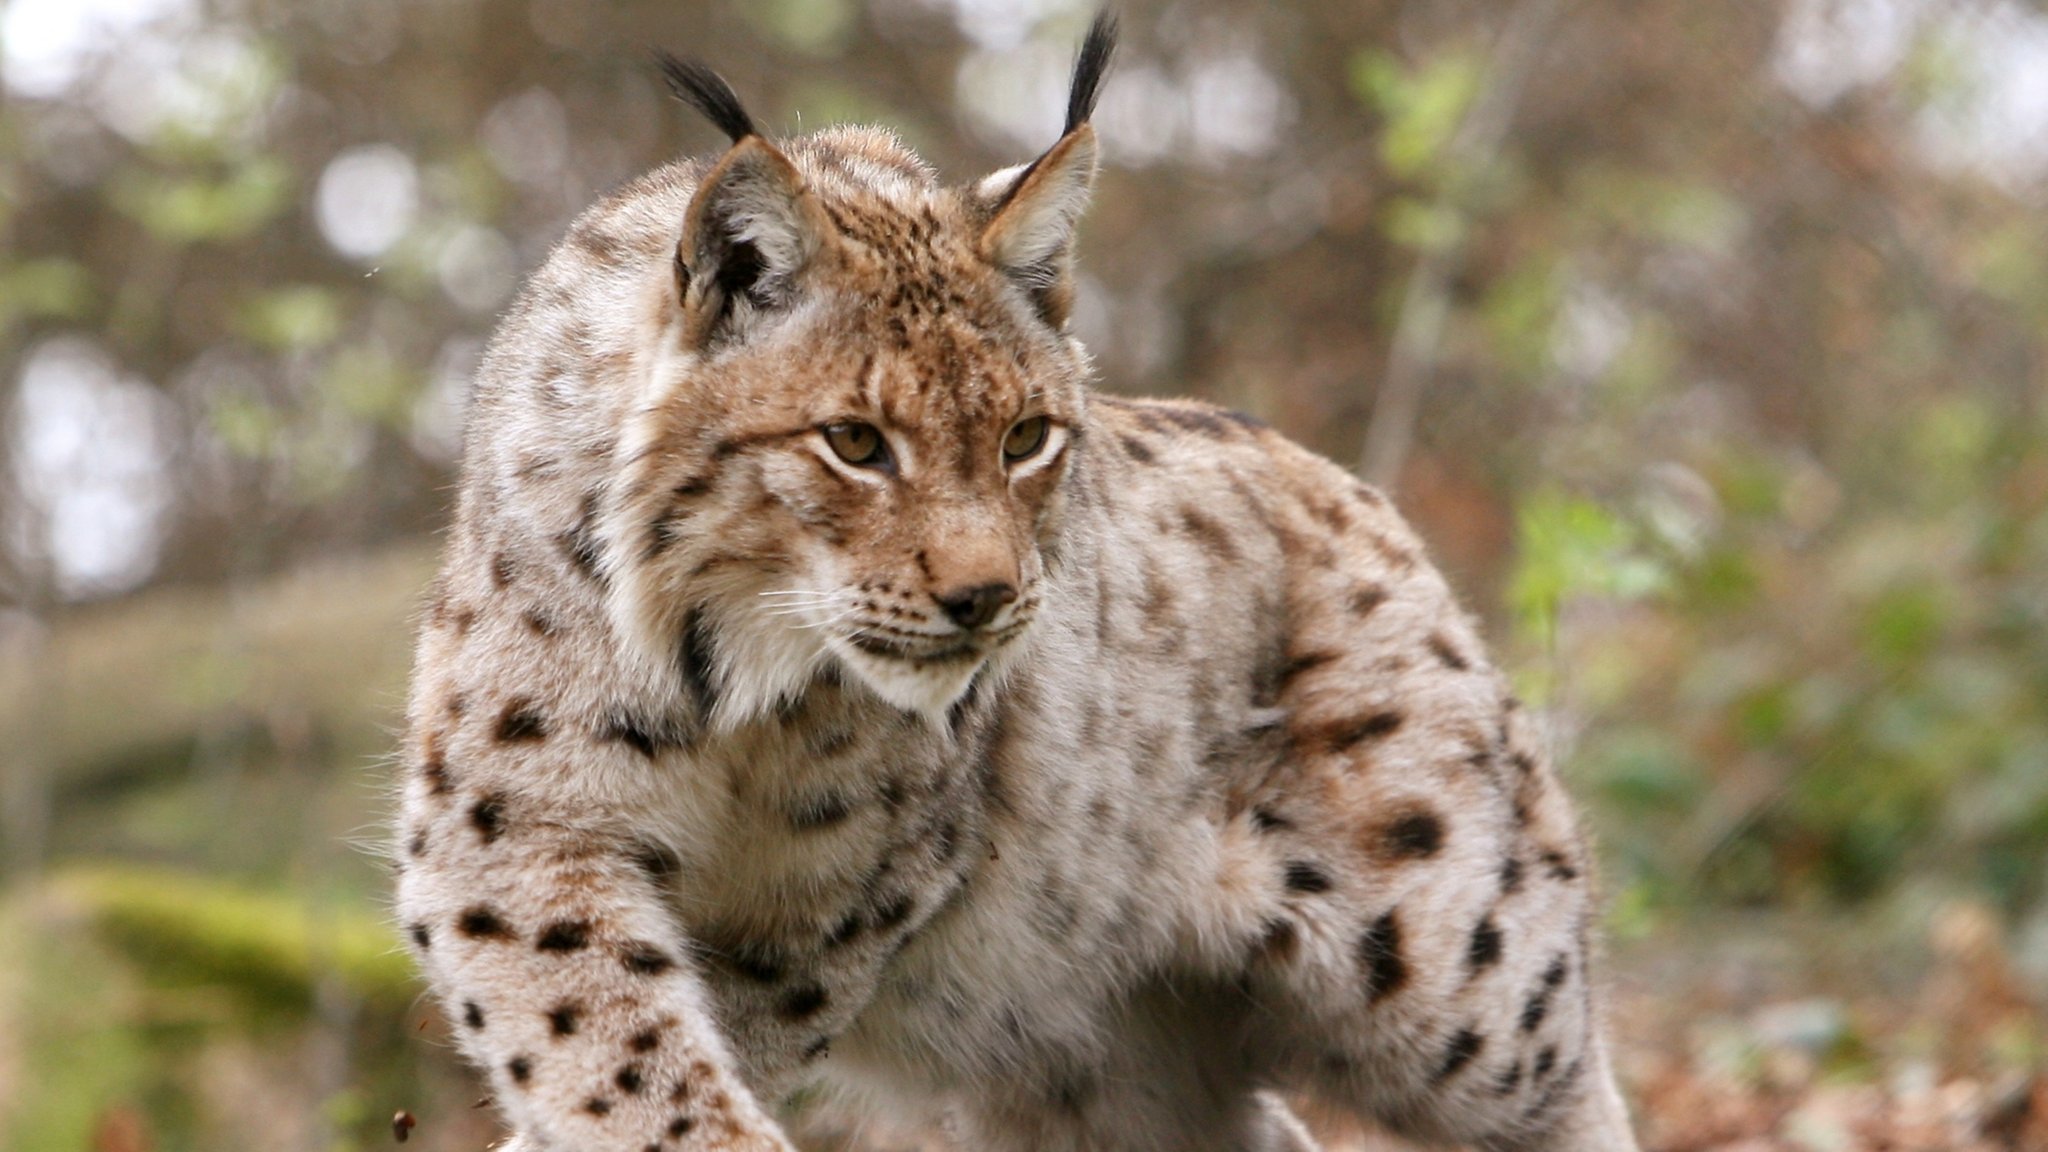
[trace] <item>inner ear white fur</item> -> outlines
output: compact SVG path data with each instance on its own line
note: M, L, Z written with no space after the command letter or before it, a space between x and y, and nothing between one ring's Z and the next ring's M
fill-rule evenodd
M982 257L1034 287L1049 284L1061 271L1062 258L1071 245L1080 218L1087 206L1097 164L1097 151L1094 130L1084 123L1057 143L1035 163L1023 169L1005 169L984 179L977 189L985 194L1011 186L1008 196L984 230L980 242Z
M1011 191L1022 174L1029 168L1029 164L1018 164L992 172L975 185L975 196L990 208L999 207Z

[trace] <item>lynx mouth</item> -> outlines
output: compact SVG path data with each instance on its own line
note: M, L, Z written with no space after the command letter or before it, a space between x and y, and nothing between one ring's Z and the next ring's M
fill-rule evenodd
M965 693L972 682L1007 651L1015 651L1015 643L1028 629L1032 618L1028 612L993 630L937 635L900 631L883 624L849 630L832 639L831 646L848 671L860 682L897 707L926 714L937 721Z
M857 632L847 637L848 642L863 653L874 657L905 662L916 666L947 665L980 660L987 654L984 646L967 639L956 640L931 647L916 646L897 640L862 632Z

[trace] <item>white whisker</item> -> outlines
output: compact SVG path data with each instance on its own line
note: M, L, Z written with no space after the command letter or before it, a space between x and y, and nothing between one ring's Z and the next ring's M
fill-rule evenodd
M832 611L836 606L828 604L823 605L807 605L765 612L761 615L772 617L809 616L820 610ZM839 614L851 611L851 607L838 609Z

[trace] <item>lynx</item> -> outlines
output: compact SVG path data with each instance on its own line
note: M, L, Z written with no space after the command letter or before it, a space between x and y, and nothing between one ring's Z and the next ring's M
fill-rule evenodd
M1534 731L1415 537L1380 494L1252 419L1195 402L1124 400L1090 390L1088 355L1069 334L1074 236L1097 166L1091 115L1116 32L1101 19L1078 55L1064 135L1033 162L950 187L884 131L841 127L771 143L714 72L668 58L671 85L734 141L721 156L662 167L585 212L510 309L475 378L456 522L421 624L403 760L398 912L416 955L523 1148L571 1152L790 1148L777 1108L805 1087L921 1118L963 1150L1313 1148L1283 1100L1307 1098L1420 1137L1495 1149L1620 1152L1635 1148L1602 1044L1590 952L1589 856Z

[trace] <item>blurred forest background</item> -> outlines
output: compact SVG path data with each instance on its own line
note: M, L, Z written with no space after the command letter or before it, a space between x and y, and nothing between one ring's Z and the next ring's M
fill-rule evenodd
M1395 490L1550 729L1602 847L1623 1074L1651 1150L2048 1149L2048 271L2048 2L2024 0L1124 0L1126 48L1098 119L1109 163L1085 234L1079 324L1112 391L1196 393L1246 410ZM850 118L887 123L955 179L1028 158L1057 136L1066 66L1093 7L1085 0L6 0L0 14L0 1147L25 1151L384 1148L395 1109L415 1113L414 1147L481 1149L496 1132L385 923L383 774L406 674L409 624L447 509L465 383L496 313L582 204L633 173L718 140L665 97L648 63L655 45L707 57L783 132ZM1338 1147L1392 1147L1331 1124Z

